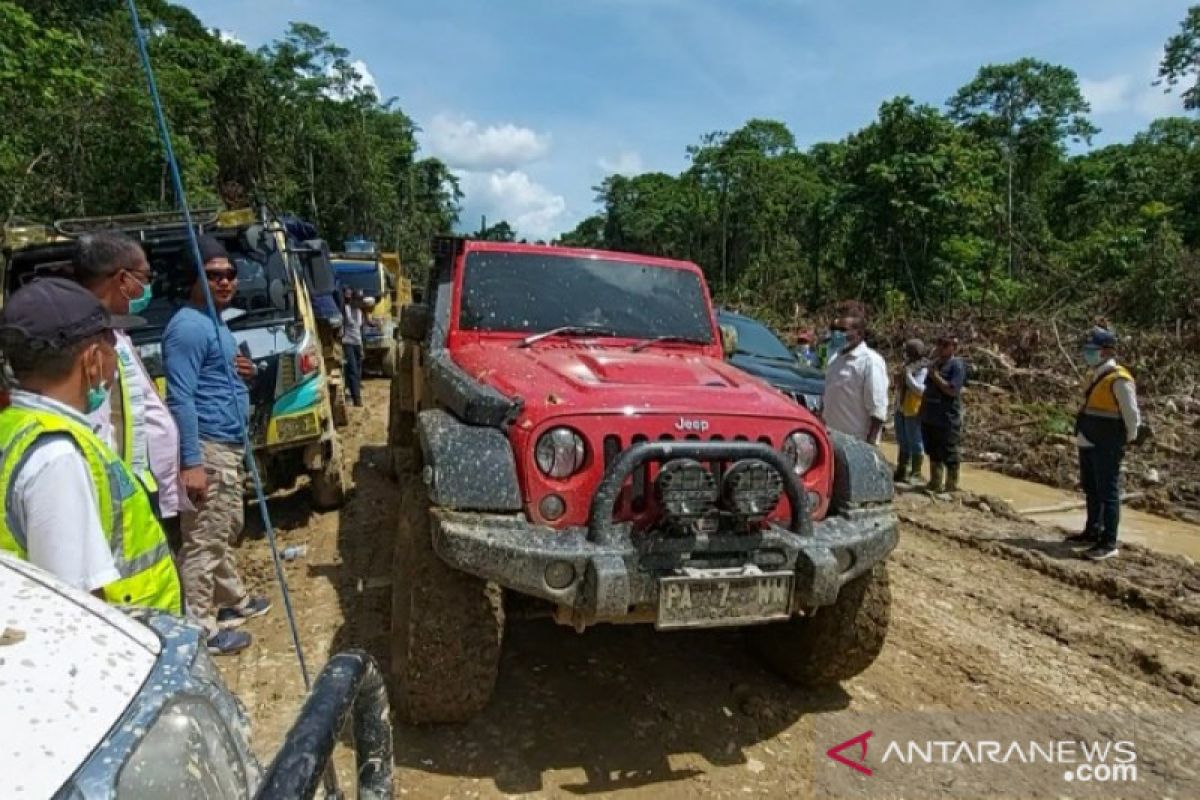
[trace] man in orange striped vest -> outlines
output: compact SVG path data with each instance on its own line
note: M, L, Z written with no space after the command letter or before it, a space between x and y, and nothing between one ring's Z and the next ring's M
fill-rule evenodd
M1083 554L1084 558L1097 561L1115 557L1118 553L1117 543L1120 512L1120 469L1126 446L1137 441L1141 424L1134 379L1128 370L1116 362L1117 336L1106 328L1096 327L1088 334L1083 347L1083 358L1093 370L1083 405L1078 412L1075 426L1079 456L1081 482L1087 503L1087 521L1084 531L1068 538L1070 543L1090 546Z

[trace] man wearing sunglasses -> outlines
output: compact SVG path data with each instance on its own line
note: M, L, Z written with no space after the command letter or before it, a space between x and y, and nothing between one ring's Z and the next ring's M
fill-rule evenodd
M243 526L243 429L249 413L249 393L246 383L256 374L253 362L239 354L236 341L224 321L214 322L207 312L205 285L197 275L193 280L188 302L172 317L163 335L163 353L169 406L179 428L183 486L196 510L181 514L180 570L189 611L206 630L209 652L227 655L245 649L252 641L248 634L233 628L270 610L268 599L249 595L237 572L232 547ZM237 271L224 246L215 238L207 235L199 240L204 278L218 314L231 305L237 290Z
M159 517L167 528L176 521L182 503L186 503L179 481L179 434L173 418L143 364L132 341L124 331L116 330L115 335L118 373L110 394L89 418L98 426L97 433L130 467L156 502ZM78 241L72 264L72 276L98 299L101 305L113 315L141 314L152 300L152 271L142 247L131 237L119 232L102 232L84 236Z

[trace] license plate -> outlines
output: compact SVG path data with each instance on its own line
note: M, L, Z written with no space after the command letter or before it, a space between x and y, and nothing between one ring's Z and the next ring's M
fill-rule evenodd
M316 436L319 432L319 426L316 416L312 414L306 414L296 417L281 418L276 421L278 441L286 441L298 438Z
M659 579L659 606L656 627L660 629L729 626L789 618L793 586L793 574L781 572L752 575L675 576Z

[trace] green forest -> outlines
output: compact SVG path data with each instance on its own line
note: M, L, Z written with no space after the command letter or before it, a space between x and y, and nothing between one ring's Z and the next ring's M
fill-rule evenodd
M681 174L612 175L596 189L601 211L561 238L564 244L611 248L688 259L701 264L720 298L783 319L846 298L860 298L884 314L1024 311L1034 314L1068 306L1144 325L1200 317L1200 121L1192 114L1200 102L1195 82L1200 46L1200 5L1166 41L1159 74L1145 76L1166 91L1179 90L1181 116L1156 120L1128 143L1087 150L1096 132L1076 74L1070 68L1029 59L983 67L940 108L902 96L883 102L875 121L840 140L800 148L783 122L753 119L735 131L707 133L686 151L691 165Z
M314 26L278 20L282 38L254 52L207 29L188 10L159 0L140 0L139 9L191 205L267 206L311 218L332 243L355 234L365 234L410 260L423 264L431 235L452 229L460 198L455 178L440 160L419 157L414 124L397 105L361 85L347 52ZM0 212L5 223L171 209L175 206L125 3L118 0L0 0Z
M610 248L694 260L704 268L717 295L727 302L752 306L778 318L854 296L883 312L1039 312L1070 305L1143 325L1200 317L1200 95L1195 84L1200 53L1200 5L1165 37L1160 72L1145 79L1179 95L1180 116L1156 120L1130 142L1092 149L1095 128L1076 75L1069 67L1028 59L985 66L939 108L902 95L883 103L874 122L840 140L801 147L783 122L753 119L736 130L706 133L686 151L690 166L680 174L611 175L596 189L600 212L561 237L562 244ZM407 263L425 263L430 235L453 229L462 195L447 165L418 153L415 124L397 104L361 84L348 52L315 26L279 19L280 39L255 51L205 28L189 11L161 0L140 0L143 21L192 205L265 205L312 219L331 242L360 233L401 252ZM125 6L118 0L0 0L0 213L6 223L166 209L175 207ZM518 233L502 220L479 235L511 239Z

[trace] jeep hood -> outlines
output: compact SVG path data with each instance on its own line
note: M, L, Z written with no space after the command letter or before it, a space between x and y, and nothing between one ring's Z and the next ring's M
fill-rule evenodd
M743 416L797 417L797 405L757 379L715 358L680 349L650 348L634 353L623 347L554 342L519 348L509 343L490 343L465 345L454 352L453 359L470 375L505 395L522 399L527 410L542 406L547 413L626 413L644 410L655 413L708 413Z

